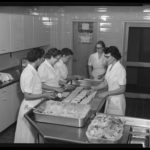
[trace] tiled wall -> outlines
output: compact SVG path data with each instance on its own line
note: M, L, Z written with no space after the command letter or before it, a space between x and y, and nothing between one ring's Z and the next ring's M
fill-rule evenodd
M121 53L123 52L124 32L124 22L135 22L133 21L140 22L150 22L149 17L150 19L150 13L147 9L147 12L143 12L144 10L145 9L150 8L149 6L40 6L36 8L41 14L49 17L50 19L50 39L49 44L50 42L50 47L56 47L60 49L64 47L68 47L72 49L72 21L78 20L85 21L96 21L98 25L97 34L98 40L103 40L106 44L106 46L115 45L120 49ZM3 58L0 54L0 69L5 67L4 63L6 63L6 66L10 66L15 64L16 62L16 58L14 59L10 59L9 54L5 54ZM16 13L20 13L22 10L22 13L26 13L28 8L23 6L21 7L15 7L14 11L16 11ZM7 12L6 10L5 8L5 12ZM10 62L7 61L9 60Z

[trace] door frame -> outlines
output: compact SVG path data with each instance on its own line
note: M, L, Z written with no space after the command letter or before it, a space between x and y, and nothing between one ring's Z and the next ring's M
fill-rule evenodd
M123 25L124 32L123 36L124 34L123 42L124 40L123 45L123 63L125 67L129 66L134 67L142 67L146 68L144 67L150 68L150 63L140 62L135 62L127 61L127 57L128 45L129 29L129 27L149 27L150 29L150 23L145 21L131 21L133 22L129 21L125 21ZM140 99L141 98L146 99L150 99L150 94L138 93L126 92L126 97L131 98L136 98Z
M75 50L74 49L74 30L73 26L75 22L89 22L96 23L96 30L98 31L99 23L98 19L93 19L95 20L89 19L72 19L72 50ZM75 61L77 60L73 57L71 64L72 62L71 66L72 64L72 69L73 67L74 60ZM99 32L97 32L96 37L97 42L98 40L98 38ZM73 52L74 52L75 51L73 51Z

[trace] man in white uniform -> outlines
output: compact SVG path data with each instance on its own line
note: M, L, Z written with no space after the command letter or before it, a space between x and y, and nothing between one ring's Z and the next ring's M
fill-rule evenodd
M24 94L24 99L21 104L18 116L16 129L15 134L14 143L35 143L35 136L36 136L34 131L27 120L25 119L24 114L28 111L33 107L43 100L43 98L46 98L51 99L52 97L53 96L49 94L51 93L42 93L42 85L38 74L36 70L36 69L43 60L44 51L43 49L35 48L37 49L33 49L27 54L27 58L29 62L25 69L23 71L20 78L20 83L21 89Z
M98 41L96 44L95 48L96 52L90 55L88 62L88 69L90 78L98 79L102 79L100 78L104 77L105 73L107 68L105 59L104 58L104 54L103 50L105 49L105 45L103 41Z
M111 46L105 49L105 57L107 60L108 65L108 69L107 69L104 82L102 83L98 86L92 88L96 90L104 88L107 86L109 90L100 94L99 93L99 97L102 97L107 99L106 103L105 110L104 112L108 114L125 115L126 105L125 96L124 96L126 85L126 71L123 65L120 63L121 55L117 47L113 46Z

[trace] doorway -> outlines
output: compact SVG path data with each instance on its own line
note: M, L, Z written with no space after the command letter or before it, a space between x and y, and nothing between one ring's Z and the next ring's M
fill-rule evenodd
M72 70L72 74L75 75L80 75L85 77L88 78L88 59L91 53L92 54L94 52L94 48L97 41L97 22L87 21L73 21L73 50L74 54L73 57Z
M127 79L126 96L132 98L139 98L150 99L150 91L149 93L150 85L150 41L149 43L150 35L150 24L148 23L143 22L139 23L133 22L128 22L126 23L125 24L125 39L124 44L125 42L124 49L124 65L126 66L127 74Z

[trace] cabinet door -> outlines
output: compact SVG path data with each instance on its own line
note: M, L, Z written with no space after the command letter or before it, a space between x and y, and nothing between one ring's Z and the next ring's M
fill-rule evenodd
M12 51L14 51L23 50L24 48L24 28L23 15L19 14L12 14L11 17L11 47Z
M18 116L20 105L23 99L23 95L20 88L20 84L19 83L15 83L11 85L12 87L11 93L12 97L11 95L12 99L11 98L12 102L12 109L13 113L12 117L14 122L16 121Z
M13 110L12 108L13 104L12 97L10 100L11 94L11 92L12 86L7 86L7 87L0 89L0 132L7 128L8 127L14 122L13 115Z
M4 14L0 13L0 54L10 52L10 15L8 14Z
M34 42L33 40L34 47L38 47L41 46L40 35L41 37L40 32L41 32L40 29L41 31L40 24L40 17L38 16L34 16Z
M35 47L47 45L49 44L50 36L50 27L44 24L42 20L42 17L38 16L34 16L34 45Z
M34 47L33 44L33 18L34 20L33 16L25 15L24 16L24 49L26 49Z

